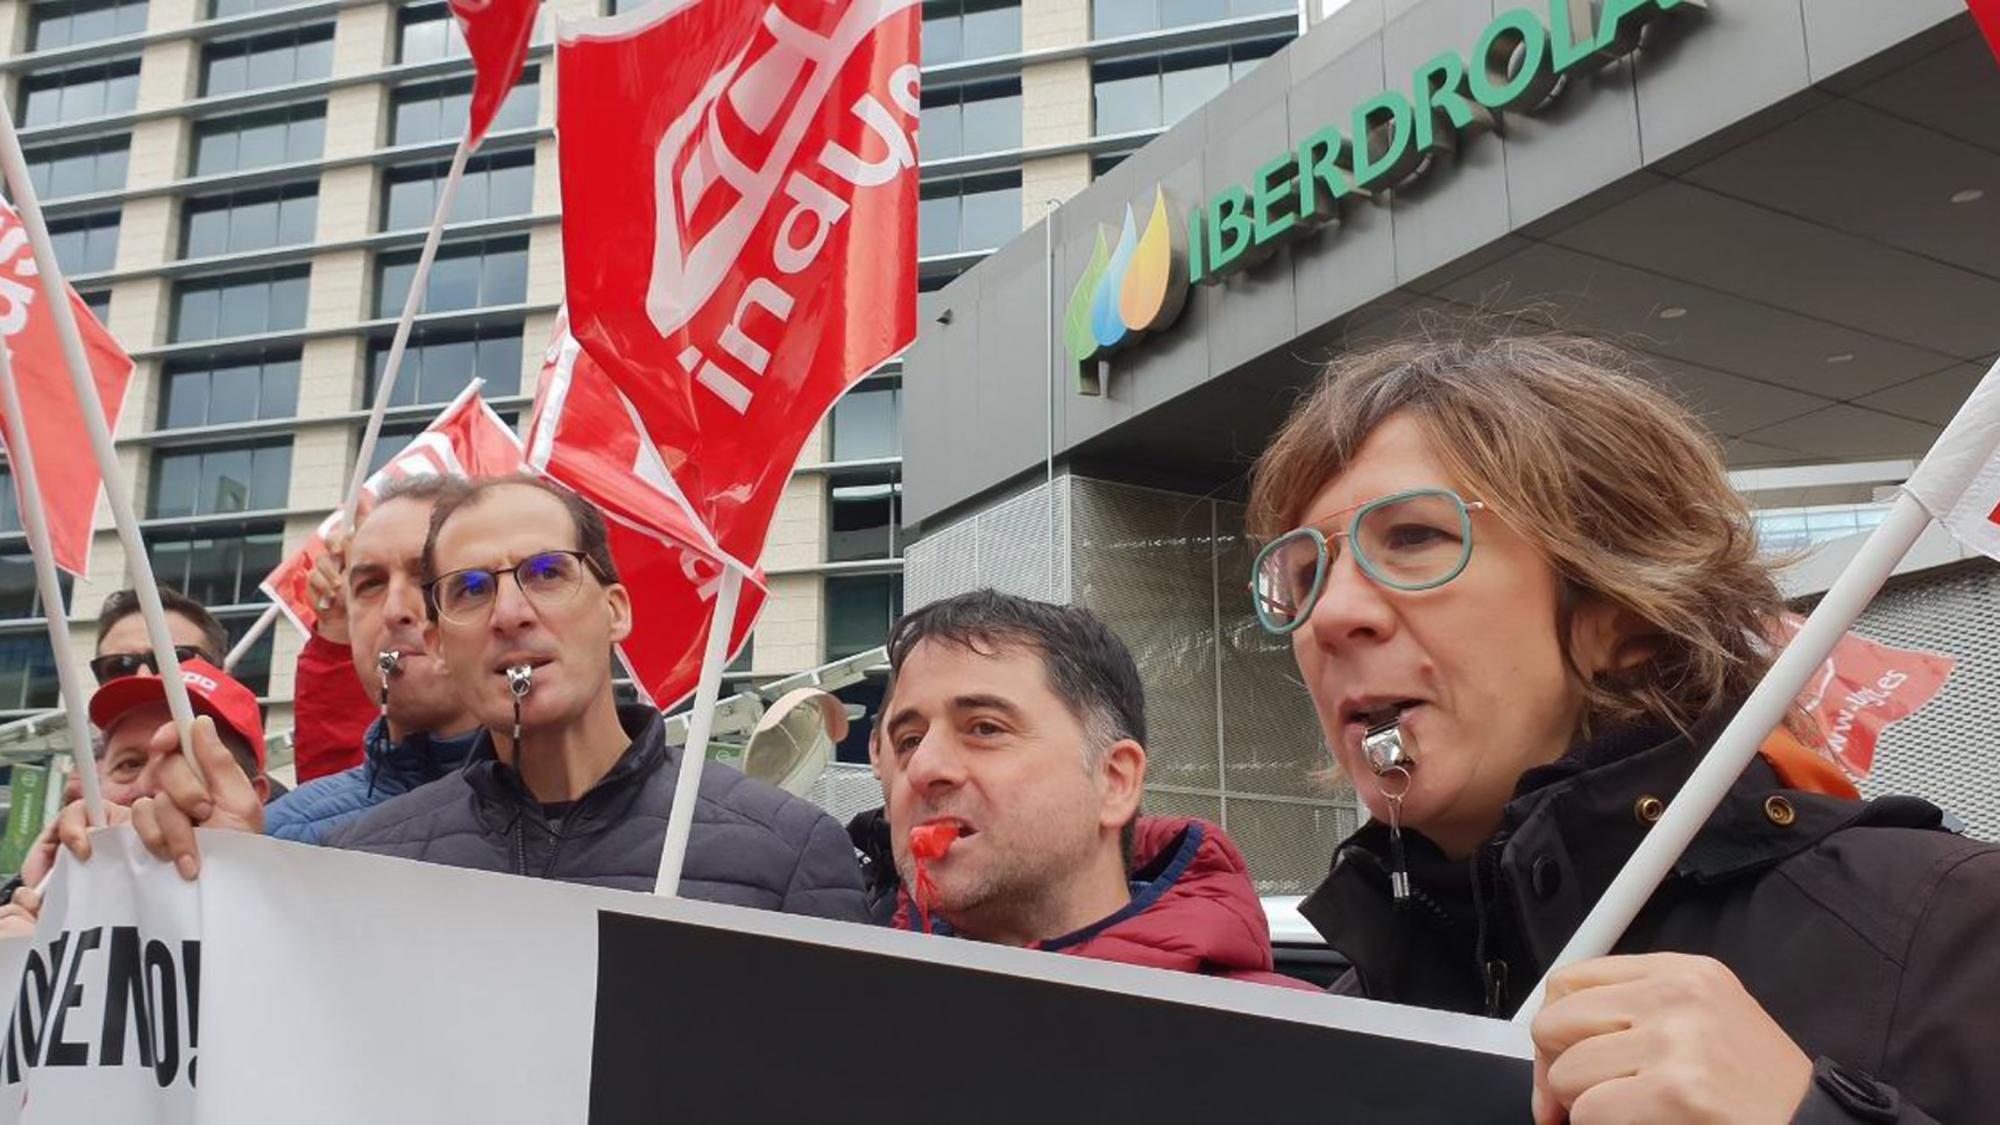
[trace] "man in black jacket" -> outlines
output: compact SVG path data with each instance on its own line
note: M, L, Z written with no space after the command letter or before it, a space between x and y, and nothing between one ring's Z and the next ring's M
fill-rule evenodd
M609 652L632 628L630 597L618 579L601 513L571 492L535 479L511 477L479 481L437 499L424 554L436 648L458 693L484 729L463 771L384 803L328 838L331 846L460 866L632 890L653 889L681 748L666 745L662 717L652 707L615 704ZM858 921L866 918L866 904L852 848L840 826L816 806L712 762L704 770L681 887L687 897ZM261 829L262 809L227 779L205 788L179 760L164 782L165 796L134 807L131 820L148 847L189 874L198 869L192 827ZM83 859L89 850L80 821L63 835Z

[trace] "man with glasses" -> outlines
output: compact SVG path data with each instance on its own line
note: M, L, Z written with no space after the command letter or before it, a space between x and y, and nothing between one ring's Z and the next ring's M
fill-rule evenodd
M135 590L124 589L107 596L98 615L96 653L89 666L99 683L143 672L157 675L157 663ZM219 667L229 647L226 630L202 604L173 588L162 584L157 588L178 659L185 661L198 658Z
M360 763L311 781L269 808L265 822L268 835L316 844L376 806L455 771L463 765L480 728L426 642L427 619L422 569L423 550L432 513L440 498L463 490L462 480L434 475L402 479L383 489L348 541L329 550L312 582L322 605L313 645L340 655L339 663L316 656L317 674L309 673L307 653L301 652L296 735L312 730L322 745ZM374 718L359 735L350 733L355 712ZM342 733L350 742L338 748Z
M615 703L610 655L633 626L629 593L619 582L602 514L567 489L525 477L479 481L438 499L424 552L436 649L461 699L483 728L465 769L375 808L326 840L332 846L466 867L640 891L654 887L681 748L667 745L662 715L651 706ZM853 851L842 828L818 807L716 762L704 770L680 889L686 897L865 922L866 903ZM134 826L151 851L191 872L198 866L190 809L208 808L202 827L260 828L263 814L246 787L218 767L207 772L218 783L204 787L185 763L170 762L164 798L134 809ZM63 842L87 860L90 846L80 817L65 817ZM220 747L199 738L195 749L205 764L220 757Z

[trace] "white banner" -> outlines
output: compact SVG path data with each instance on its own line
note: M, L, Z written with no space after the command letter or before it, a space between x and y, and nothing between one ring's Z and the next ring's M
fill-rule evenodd
M1243 1119L1323 1100L1327 1121L1365 1110L1404 1120L1520 1120L1527 1106L1530 1050L1524 1034L1495 1021L766 912L531 880L294 845L240 834L202 832L203 874L194 885L144 855L128 829L99 834L91 863L60 865L36 937L0 945L0 972L22 981L0 1073L0 1121L253 1123L877 1120L923 1108L983 1119L1100 1120L1212 1105L1221 1118ZM1171 1061L1190 1048L1207 1061L1195 1068Z

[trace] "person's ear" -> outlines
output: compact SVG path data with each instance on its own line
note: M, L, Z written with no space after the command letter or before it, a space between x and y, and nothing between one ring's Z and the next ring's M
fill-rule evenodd
M607 602L610 615L611 642L620 643L629 636L632 630L632 609L629 593L623 583L611 583L606 588Z
M1098 773L1101 796L1100 827L1119 831L1136 816L1142 802L1147 759L1146 751L1138 741L1128 738L1116 741L1104 752Z
M1622 672L1652 659L1657 651L1657 630L1637 613L1598 597L1586 595L1580 598L1570 620L1570 649L1576 667L1589 679L1607 672Z

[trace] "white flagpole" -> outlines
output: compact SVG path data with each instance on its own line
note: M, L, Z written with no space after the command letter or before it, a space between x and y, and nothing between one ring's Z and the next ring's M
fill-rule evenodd
M89 696L76 672L67 614L55 569L52 546L18 387L12 371L10 349L0 341L0 409L5 411L5 444L19 486L21 514L45 618L75 762L84 797L88 825L101 828L106 822L87 714Z
M1553 963L1550 972L1576 962L1608 954L1662 882L1810 680L1931 522L1933 512L1950 509L1978 471L2000 453L2000 363L1994 365L1914 472L1883 519L1847 565L1695 770ZM1546 974L1518 1011L1514 1023L1526 1027L1546 999Z
M127 567L155 653L156 666L164 682L167 701L180 736L182 750L197 777L203 774L191 747L193 713L151 565L126 484L120 473L112 437L68 296L68 288L52 246L36 191L30 177L11 114L0 106L0 168L28 232L48 312L54 319L72 384L126 558Z
M351 533L360 495L366 481L386 409L393 392L415 317L422 306L430 272L468 160L474 146L469 130L461 138L440 193L438 205L414 270L407 296L380 379L375 389L371 411L357 455L354 471L341 510L345 527Z
M222 667L225 672L232 672L242 658L262 637L270 629L280 613L280 607L273 602L224 658Z
M675 790L669 813L654 894L666 897L677 897L696 805L696 798L712 729L722 674L728 659L728 644L735 618L744 574L732 564L724 564L690 720L688 739L682 749Z

